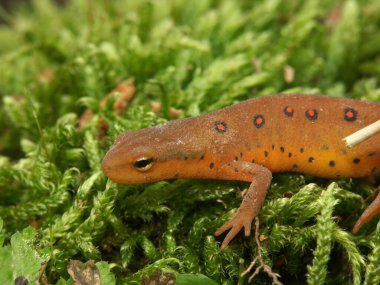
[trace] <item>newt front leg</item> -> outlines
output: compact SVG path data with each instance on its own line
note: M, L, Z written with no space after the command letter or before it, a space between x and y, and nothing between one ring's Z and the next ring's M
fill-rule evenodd
M243 198L243 200L239 208L230 220L218 229L215 233L216 237L220 235L225 231L230 230L222 243L221 249L223 250L229 243L239 232L243 227L246 236L249 236L251 232L251 226L253 219L257 216L264 201L272 179L272 174L270 170L258 164L241 161L235 161L228 164L221 169L221 173L222 173L228 176L234 176L233 180L252 181Z

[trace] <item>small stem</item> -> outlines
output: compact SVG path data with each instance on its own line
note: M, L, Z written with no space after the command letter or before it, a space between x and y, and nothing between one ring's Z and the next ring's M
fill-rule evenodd
M261 252L261 246L259 238L259 220L257 216L255 219L255 242L256 240L258 254L250 264L248 268L241 273L241 277L242 277L250 272L258 260L259 265L254 272L249 278L248 282L252 282L251 281L260 271L262 268L272 279L272 283L278 285L282 285L282 284L278 279L278 274L273 272L271 268L264 262Z

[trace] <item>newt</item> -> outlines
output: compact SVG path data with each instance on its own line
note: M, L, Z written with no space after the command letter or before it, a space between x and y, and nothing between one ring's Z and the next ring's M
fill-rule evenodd
M324 178L363 177L372 177L380 174L380 134L375 135L352 149L346 147L343 138L380 119L380 103L317 95L291 94L293 95L275 95L248 100L201 116L177 120L136 131L128 131L118 136L114 144L104 157L102 168L106 176L117 183L136 184L176 178L234 180L251 182L237 211L232 218L215 232L216 237L229 230L220 247L224 249L243 227L246 236L250 236L252 220L257 216L264 201L272 180L272 173L283 172L300 172ZM380 212L380 193L358 220L353 229L355 233L375 215Z

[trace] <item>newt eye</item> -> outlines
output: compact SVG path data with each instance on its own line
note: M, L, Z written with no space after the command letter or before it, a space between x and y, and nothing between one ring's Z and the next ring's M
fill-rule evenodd
M154 162L153 158L146 158L144 157L137 160L133 163L134 168L136 168L138 170L143 172L149 170L152 166Z

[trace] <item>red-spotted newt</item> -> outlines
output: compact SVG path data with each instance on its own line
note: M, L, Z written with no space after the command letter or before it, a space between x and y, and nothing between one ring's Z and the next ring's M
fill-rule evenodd
M342 139L348 135L380 119L380 104L341 98L313 95L273 95L239 103L214 112L197 117L172 121L167 123L136 131L129 131L122 134L117 138L114 145L107 153L102 164L103 171L113 181L130 184L152 182L165 179L183 178L236 180L251 182L239 208L230 221L218 229L215 234L219 235L230 229L222 244L223 250L243 227L246 236L250 235L252 221L259 211L263 203L272 179L272 172L300 172L326 178L357 177L370 177L380 174L380 134L375 135L354 148L350 149L346 147ZM376 214L380 212L380 194L361 216L353 230L357 231Z

